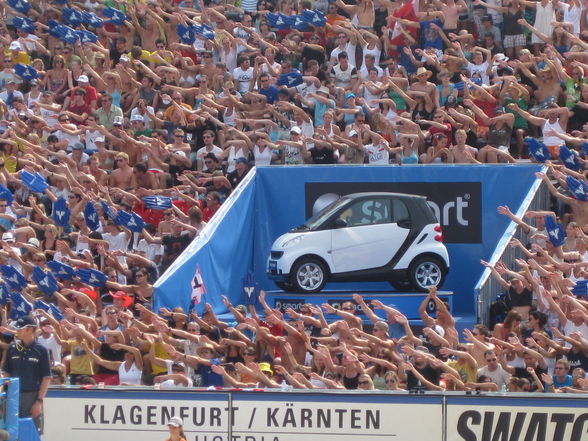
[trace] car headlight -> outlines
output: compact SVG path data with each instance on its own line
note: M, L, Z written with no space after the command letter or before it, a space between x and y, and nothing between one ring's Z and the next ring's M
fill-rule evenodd
M280 246L284 248L298 243L304 238L304 235L299 235L285 241Z

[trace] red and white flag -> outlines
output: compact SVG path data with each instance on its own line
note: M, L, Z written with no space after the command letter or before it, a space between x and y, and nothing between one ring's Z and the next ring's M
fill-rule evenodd
M390 42L392 45L401 46L405 44L404 36L401 31L404 27L416 40L418 28L410 26L405 27L401 24L392 20L390 24L392 31ZM400 18L416 22L418 21L417 17L417 13L419 9L419 0L408 0L403 6L393 13L394 17Z
M191 284L192 288L192 300L194 304L199 304L201 301L203 296L206 292L206 290L201 273L199 265L197 265L195 275L193 279Z

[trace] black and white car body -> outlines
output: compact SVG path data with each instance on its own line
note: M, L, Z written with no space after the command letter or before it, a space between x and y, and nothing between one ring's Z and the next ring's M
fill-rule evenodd
M388 281L398 289L415 289L423 292L433 285L441 286L449 269L449 259L447 250L442 241L442 235L439 223L423 196L406 194L369 192L344 196L329 205L302 225L277 238L272 246L267 268L268 276L281 288L285 290L312 293L320 291L328 281Z

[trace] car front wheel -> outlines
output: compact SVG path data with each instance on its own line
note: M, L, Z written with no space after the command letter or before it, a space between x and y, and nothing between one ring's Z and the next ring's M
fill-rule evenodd
M422 257L412 263L409 270L409 278L410 282L417 291L423 292L427 292L430 287L435 286L442 287L446 273L445 267L438 258L430 257Z
M298 261L294 266L292 273L292 278L291 282L295 289L305 293L313 293L318 292L323 288L327 281L327 273L324 264L317 259L309 258L305 258Z

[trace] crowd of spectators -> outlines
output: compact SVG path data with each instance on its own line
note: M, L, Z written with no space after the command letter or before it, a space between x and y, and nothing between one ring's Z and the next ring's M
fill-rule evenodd
M588 303L574 295L573 287L584 280L588 245L584 158L588 136L588 29L586 1L417 1L359 0L352 4L340 1L155 1L125 2L0 0L0 188L1 269L0 300L3 323L24 314L36 314L40 323L38 340L50 350L54 384L197 386L459 390L588 391ZM181 254L253 166L319 164L512 163L528 159L550 164L549 175L539 174L559 202L557 212L529 212L533 227L501 206L498 210L529 232L530 244L513 242L526 256L513 268L485 263L507 291L508 316L491 331L481 324L459 336L449 310L432 289L419 310L425 326L417 337L402 312L373 300L370 306L358 295L337 310L328 305L304 305L299 311L270 309L261 294L262 314L224 299L235 321L220 321L208 305L202 316L181 309L152 311L153 282ZM371 320L373 330L365 333L357 307ZM425 305L434 302L435 312L428 316ZM564 243L552 239L556 229Z

